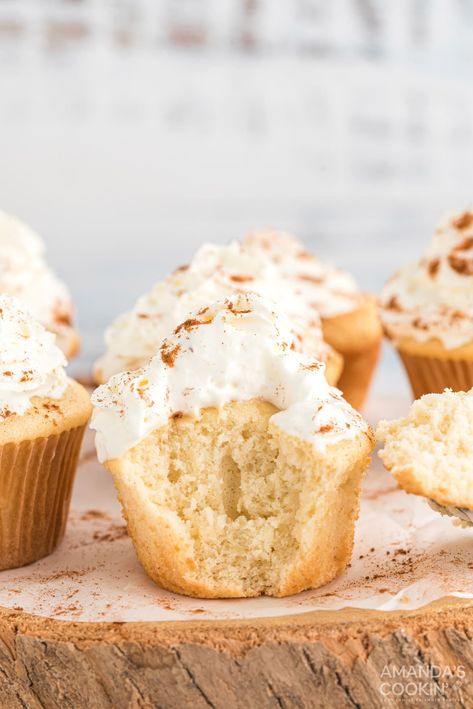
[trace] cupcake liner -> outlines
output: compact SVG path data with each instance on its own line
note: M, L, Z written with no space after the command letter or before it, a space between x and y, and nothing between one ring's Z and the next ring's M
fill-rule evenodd
M402 351L398 351L407 373L411 386L413 394L416 399L427 393L442 393L445 388L450 388L454 391L467 391L473 387L473 361L463 360L443 359L431 357L413 355Z
M0 570L19 567L37 560L51 553L62 539L65 530L76 469L85 426L81 426L52 436L0 446Z
M348 353L344 353L344 366L342 374L336 386L342 391L346 400L356 409L361 409L366 399L373 376L379 357L381 345L380 339L368 348L360 352L352 354Z

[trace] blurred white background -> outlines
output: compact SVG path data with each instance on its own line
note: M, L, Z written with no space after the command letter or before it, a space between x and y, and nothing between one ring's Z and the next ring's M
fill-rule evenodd
M401 264L420 253L438 218L446 211L468 205L472 201L473 153L473 0L101 0L0 0L0 206L30 222L48 242L50 259L74 292L85 346L76 370L84 370L100 351L103 327L169 270L186 261L203 240L223 242L265 223L296 231L320 255L353 271L364 288L378 290L387 276ZM404 377L388 351L376 385L386 391L405 387Z

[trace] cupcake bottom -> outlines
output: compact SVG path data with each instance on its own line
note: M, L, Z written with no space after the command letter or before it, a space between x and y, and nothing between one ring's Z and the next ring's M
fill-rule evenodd
M0 514L0 570L20 567L50 554L60 542L64 534L69 508L76 468L84 430L84 426L49 437L4 445L0 450L0 498L2 506Z
M91 412L90 396L82 386L71 380L62 399L34 398L31 407L23 416L12 416L3 421L0 427L0 569L16 568L35 561L51 553L63 537L70 504L73 483L82 440Z
M252 400L245 402L231 402L220 409L206 408L198 420L184 416L155 431L119 459L108 461L107 466L113 475L137 555L149 576L163 588L190 596L205 598L285 596L328 583L346 568L352 552L355 521L358 514L361 481L372 449L371 437L362 433L354 439L343 440L323 453L317 452L311 444L288 435L269 421L277 409L266 401Z
M365 403L376 367L378 362L381 348L381 342L377 341L368 348L361 352L349 354L344 353L344 368L341 376L336 386L342 391L345 398L354 408L361 409Z
M412 353L399 348L398 353L402 361L409 379L413 395L415 399L425 394L432 393L441 393L447 388L457 391L467 391L473 387L473 361L465 359L450 359Z
M344 357L344 368L336 385L343 393L345 398L354 408L361 409L365 402L379 357L382 338L381 326L378 318L376 301L372 296L364 295L360 306L356 310L330 318L322 318L324 339L338 352Z

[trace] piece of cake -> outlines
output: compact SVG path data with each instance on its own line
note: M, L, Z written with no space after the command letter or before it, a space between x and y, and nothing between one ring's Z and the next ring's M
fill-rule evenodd
M406 417L397 420L380 422L377 429L377 437L384 445L379 454L385 466L395 477L401 487L409 493L423 496L445 507L457 507L473 510L473 470L472 461L473 439L473 391L456 393L448 390L440 394L426 394L413 403Z

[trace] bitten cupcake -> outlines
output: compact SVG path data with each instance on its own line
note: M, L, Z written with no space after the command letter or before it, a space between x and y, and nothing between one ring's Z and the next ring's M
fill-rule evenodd
M300 240L290 234L270 229L265 229L249 233L243 240L243 246L246 251L253 254L263 251L276 265L295 292L309 308L318 313L321 319L324 339L336 351L342 355L344 362L343 370L337 384L347 400L356 408L360 409L364 404L378 360L382 338L382 332L374 296L362 293L354 280L348 273L320 261L317 257L306 250Z
M73 309L70 295L66 287L48 266L45 260L45 248L41 238L26 225L14 217L0 211L0 294L4 293L18 298L33 316L37 320L56 335L58 345L69 359L78 353L80 341L73 322Z
M406 492L425 497L437 511L454 516L471 524L473 520L473 472L472 461L473 439L473 391L456 393L448 390L441 394L427 394L413 403L407 417L392 421L383 421L378 425L377 437L384 445L379 454L385 465Z
M293 351L294 338L287 318L274 312L272 303L256 295L240 294L200 310L177 327L146 367L135 372L117 375L95 392L92 428L96 428L98 456L112 473L138 556L149 576L165 589L197 597L219 597L284 596L325 584L344 571L352 553L354 526L358 514L360 486L373 446L373 435L359 414L325 381L323 364Z
M473 387L473 212L465 212L448 217L435 232L432 243L419 261L402 269L386 285L381 296L381 317L386 335L396 348L405 367L415 399L429 392L441 392L447 387L457 391L466 391Z
M244 249L241 243L235 241L225 246L206 244L201 247L188 266L182 267L154 286L151 292L141 297L132 310L120 316L106 333L107 352L95 363L94 376L96 383L104 383L114 374L135 369L144 365L158 350L164 338L193 312L216 301L236 293L252 292L271 299L290 319L295 335L293 346L297 350L325 363L328 382L335 385L339 380L343 366L343 357L324 341L320 317L317 311L307 303L264 252L251 253Z
M81 441L91 412L89 396L81 386L67 377L64 368L66 362L63 352L55 345L54 336L28 314L18 300L7 296L0 296L0 569L14 568L34 561L52 552L61 539L64 533Z

